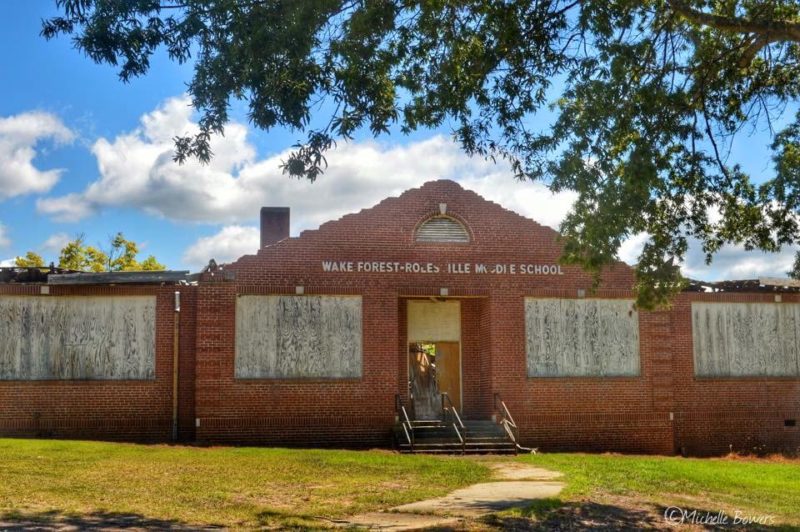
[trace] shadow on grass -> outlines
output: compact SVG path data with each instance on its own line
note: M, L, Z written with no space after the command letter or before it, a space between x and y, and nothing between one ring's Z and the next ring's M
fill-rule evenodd
M494 529L507 531L600 530L673 530L689 527L696 530L728 530L732 529L745 530L799 530L794 527L782 525L756 523L742 524L734 524L734 515L721 514L719 510L711 510L687 507L677 509L644 503L642 508L633 508L625 505L603 504L589 501L577 502L563 502L557 498L539 500L517 515L492 514L481 519L483 524ZM722 522L723 515L727 521Z
M257 514L258 529L274 529L298 531L313 531L333 527L337 521L319 517L298 514L294 514L273 510L263 510Z
M168 520L152 518L137 514L98 511L82 514L65 513L57 510L50 511L29 513L16 511L8 511L0 514L0 530L61 530L66 529L89 530L105 530L112 529L119 530L132 529L171 530L183 531L196 530L221 530L222 526L197 526L175 520Z

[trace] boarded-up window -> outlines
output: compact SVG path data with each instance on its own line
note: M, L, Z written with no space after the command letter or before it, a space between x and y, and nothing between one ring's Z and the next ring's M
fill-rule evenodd
M445 216L437 216L426 221L417 229L416 242L432 242L455 243L469 242L469 235L465 227L455 219Z
M705 377L800 376L800 305L767 303L704 303L694 302L692 306L692 317L695 375Z
M47 297L25 296L1 296L0 304L0 380L100 379L153 379L155 375L155 310L156 300L154 296L131 296L109 297L69 296Z
M407 339L409 343L416 342L431 342L442 341L461 342L461 309L459 300L438 301L422 300L409 300L407 304Z
M240 296L237 301L236 316L236 347L235 374L237 378L354 378L362 376L362 306L360 297L341 296Z
M525 298L526 316L527 369L529 377L622 376L634 376L640 374L638 317L631 300L612 300L584 299L578 300Z

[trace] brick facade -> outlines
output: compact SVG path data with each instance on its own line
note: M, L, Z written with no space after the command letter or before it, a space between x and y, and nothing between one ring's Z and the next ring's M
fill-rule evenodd
M280 445L365 447L390 445L396 393L408 400L406 308L410 298L458 298L461 302L461 332L463 413L466 418L487 419L493 414L495 393L503 398L521 428L522 443L545 450L584 450L674 454L715 454L760 446L771 451L800 448L798 427L785 426L787 420L800 418L800 378L701 379L694 376L690 304L694 300L731 301L774 301L772 294L682 294L669 311L640 312L640 375L633 377L573 378L529 378L526 367L524 297L559 297L632 298L633 272L622 262L604 273L601 289L591 292L592 278L577 268L561 266L563 275L510 273L448 273L446 264L557 264L560 253L557 233L488 201L450 181L435 181L362 211L266 247L215 272L205 274L198 286L122 288L51 288L51 297L70 291L91 294L154 293L157 297L156 380L145 382L0 382L0 434L162 440L170 435L172 388L173 291L182 291L180 322L180 437L185 440ZM361 378L333 380L236 379L234 375L236 297L251 294L296 294L300 290L307 295L361 295L363 308L363 369ZM467 226L471 243L414 243L414 229L428 217L438 213L445 202L447 214ZM432 264L439 266L439 273L373 272L324 272L322 260ZM39 286L0 286L0 294L14 292L38 294ZM800 302L797 295L783 294L783 302Z
M26 295L39 297L152 295L156 297L155 378L151 380L96 380L0 381L0 434L10 436L80 438L118 440L163 441L170 439L172 428L172 404L174 292L180 291L184 300L179 346L181 405L180 432L184 441L193 439L193 395L192 369L194 356L193 287L188 287L48 286L48 294L43 294L41 285L0 285L0 295Z

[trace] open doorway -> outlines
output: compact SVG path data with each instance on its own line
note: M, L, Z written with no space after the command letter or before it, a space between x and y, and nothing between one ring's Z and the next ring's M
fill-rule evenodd
M442 341L440 342L413 342L409 344L409 385L411 397L413 398L415 417L422 420L441 419L443 415L441 394L446 393L457 410L461 413L461 365L460 342Z

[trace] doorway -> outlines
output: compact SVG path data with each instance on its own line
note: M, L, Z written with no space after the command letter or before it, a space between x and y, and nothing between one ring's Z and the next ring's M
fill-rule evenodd
M413 403L415 418L422 420L441 419L443 414L441 393L446 393L455 408L462 414L461 308L459 300L428 299L430 300L409 300L407 306L408 377L409 393Z
M441 419L443 415L441 394L446 393L456 410L461 412L461 366L460 343L447 341L445 342L418 342L409 344L409 380L410 394L414 401L414 413L416 418L424 420Z

